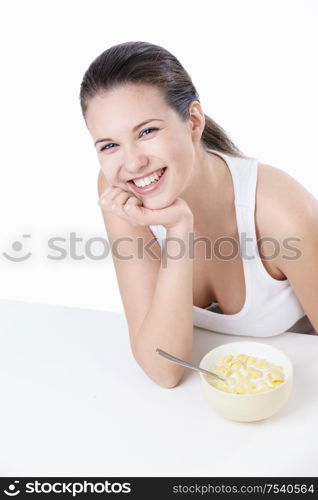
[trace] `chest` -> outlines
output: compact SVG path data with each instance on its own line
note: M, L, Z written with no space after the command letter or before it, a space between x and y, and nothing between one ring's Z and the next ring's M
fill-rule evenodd
M227 212L227 216L218 222L217 227L204 236L195 234L198 241L195 245L193 276L193 304L204 309L213 302L218 302L224 314L235 314L243 308L245 301L246 293L243 263L240 253L240 245L234 203ZM271 277L278 280L287 279L275 264L274 260L267 259L259 240L265 236L264 221L264 209L261 196L256 194L255 220L254 221L258 248L261 259L260 264ZM271 236L266 233L266 237Z

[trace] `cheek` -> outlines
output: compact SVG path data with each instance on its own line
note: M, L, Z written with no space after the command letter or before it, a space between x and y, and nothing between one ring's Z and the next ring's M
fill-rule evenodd
M106 179L106 180L110 180L109 170L102 164L101 165L101 170L103 174Z
M170 159L174 162L179 164L187 164L191 161L193 153L191 146L184 136L181 137L174 141L170 141L167 147L167 151Z
M99 157L99 161L100 167L106 178L107 179L109 180L113 179L116 174L117 170L117 168L115 162L108 158Z

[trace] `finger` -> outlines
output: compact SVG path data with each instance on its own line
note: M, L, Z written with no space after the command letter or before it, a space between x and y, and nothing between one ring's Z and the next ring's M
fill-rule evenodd
M134 219L134 214L136 211L136 209L142 205L142 201L135 196L130 193L124 192L117 196L115 200L112 204L110 210L115 214L127 221L133 224L137 223Z
M143 204L142 200L141 200L135 196L131 196L127 201L125 205L125 206L129 205L136 206L142 206Z
M122 192L116 194L114 198L112 200L111 208L114 209L123 209L123 208L129 199L133 198L131 194L132 193L130 193L126 191L120 191Z
M124 193L129 194L121 189L121 188L113 186L109 186L103 193L97 203L102 208L110 208L113 203L119 194Z
M138 207L142 206L142 201L137 198L133 196L134 197L130 197L127 201L122 207L122 208L126 214L128 211L131 215L133 212L132 211L133 207L134 209Z
M144 226L155 225L164 225L166 221L170 223L171 217L171 207L164 208L159 210L145 208L144 206L137 203L136 202L130 205L129 206L128 201L123 210L125 212L133 219L135 224Z
M108 186L103 192L97 202L100 207L101 207L107 203L110 198L111 194L111 193L115 188L112 186Z
M143 203L139 200L133 195L132 197L131 193L121 189L116 191L114 191L104 200L102 204L98 203L100 207L101 207L103 211L109 211L127 220L128 213L124 207L128 199L133 205ZM129 206L128 209L129 211Z

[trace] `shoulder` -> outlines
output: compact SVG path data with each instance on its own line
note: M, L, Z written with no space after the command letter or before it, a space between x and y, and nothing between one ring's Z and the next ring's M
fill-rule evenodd
M300 226L307 227L313 220L318 221L318 201L304 186L288 173L279 168L263 163L258 163L258 175L256 191L256 207L262 232L267 231L273 236L283 236L291 230L299 230Z
M276 167L266 164L258 163L258 176L256 192L256 213L255 218L257 234L257 238L274 239L274 243L280 249L293 240L293 247L297 247L298 251L304 254L314 250L318 253L318 200L299 182L288 173ZM286 259L287 252L280 252L274 260L277 268L287 276L294 264L293 259Z

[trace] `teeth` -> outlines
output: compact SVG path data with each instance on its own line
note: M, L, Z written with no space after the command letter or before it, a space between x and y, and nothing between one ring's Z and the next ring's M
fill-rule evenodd
M132 181L134 182L136 186L140 187L144 187L149 185L159 180L163 173L163 168L162 170L142 179Z

